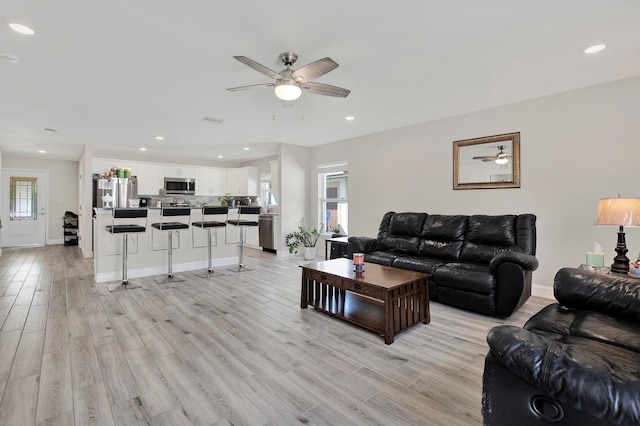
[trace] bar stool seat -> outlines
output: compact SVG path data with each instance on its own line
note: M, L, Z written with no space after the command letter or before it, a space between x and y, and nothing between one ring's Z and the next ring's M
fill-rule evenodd
M129 282L127 277L128 267L128 235L133 234L146 232L146 221L148 214L148 209L138 209L114 208L112 211L112 224L105 226L106 231L113 235L120 234L123 236L122 267L122 283L107 285L107 289L111 292L128 289L142 288L142 285ZM117 220L124 219L141 219L145 219L145 225L133 223L116 223Z
M217 246L217 229L222 227L226 228L227 224L226 221L206 220L207 216L221 215L228 216L228 206L223 206L219 207L202 207L202 220L200 221L190 223L193 227L197 227L207 231L208 251L208 268L206 272L202 273L196 273L199 277L208 278L215 275L212 264L212 247L213 245ZM212 230L216 230L215 237L215 244L212 244ZM223 275L222 273L217 275Z
M256 227L259 225L258 221L246 216L258 216L261 212L261 207L241 206L238 209L238 219L227 220L227 224L239 227L240 231L239 252L239 262L237 267L229 268L230 271L237 272L241 272L251 270L254 268L246 267L243 262L243 252L246 227Z
M189 228L189 224L176 221L163 222L165 217L190 217L191 208L184 208L166 207L161 209L161 222L151 224L152 227L161 231L166 231L168 235L168 273L165 279L155 279L160 284L184 281L184 278L173 274L172 270L173 232L183 230Z

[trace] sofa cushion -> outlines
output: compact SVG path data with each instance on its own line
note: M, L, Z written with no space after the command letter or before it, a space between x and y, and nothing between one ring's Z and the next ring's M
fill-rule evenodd
M542 332L550 336L554 335L557 340L565 342L572 336L611 344L629 350L640 353L640 340L638 336L640 332L640 324L622 319L591 311L577 310L556 304L551 304L540 311L529 319L525 325L525 329L538 333Z
M399 256L390 252L380 251L372 251L374 252L365 253L365 262L369 262L383 265L388 266L392 266L393 261Z
M495 294L482 294L449 287L437 286L436 284L437 298L439 302L480 313L490 315L495 315Z
M478 263L489 263L494 256L502 251L509 249L521 250L515 246L516 242L516 215L491 216L479 215L475 215L469 217L465 239L460 257L461 260Z
M425 218L420 237L421 237L418 253L425 256L440 258L448 260L458 260L462 249L468 216L436 215L430 215Z
M393 262L391 266L399 268L411 270L421 272L428 274L432 274L438 268L446 263L441 259L437 259L418 256L401 256L396 258Z
M419 238L425 218L427 217L427 213L412 213L397 213L392 215L389 221L388 229L386 231L382 229L379 232L379 237L382 243L387 249L395 251L414 254L418 252L418 248L420 240Z
M433 274L432 279L437 286L452 288L483 294L491 294L495 292L495 276L489 271L488 267L483 265L453 262L438 268Z

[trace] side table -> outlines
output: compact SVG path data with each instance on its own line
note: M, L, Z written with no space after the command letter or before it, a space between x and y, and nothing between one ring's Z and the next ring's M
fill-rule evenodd
M325 241L325 260L340 258L347 254L348 240L347 236L340 237L328 238Z

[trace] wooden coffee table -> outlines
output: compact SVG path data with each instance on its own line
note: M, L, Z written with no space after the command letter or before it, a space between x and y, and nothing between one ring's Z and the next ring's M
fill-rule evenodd
M384 335L386 344L393 343L395 335L421 322L425 324L430 322L427 274L369 263L365 263L364 273L356 274L353 270L353 264L351 259L340 258L331 260L302 265L301 309L306 309L310 304L317 310Z

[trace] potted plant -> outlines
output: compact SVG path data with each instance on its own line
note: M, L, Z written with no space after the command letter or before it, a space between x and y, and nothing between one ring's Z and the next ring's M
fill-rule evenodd
M316 228L307 228L304 222L304 218L302 218L299 223L297 231L288 233L285 237L285 243L289 248L289 253L297 253L299 247L304 247L304 260L312 260L316 258L316 244L320 235L320 231Z

